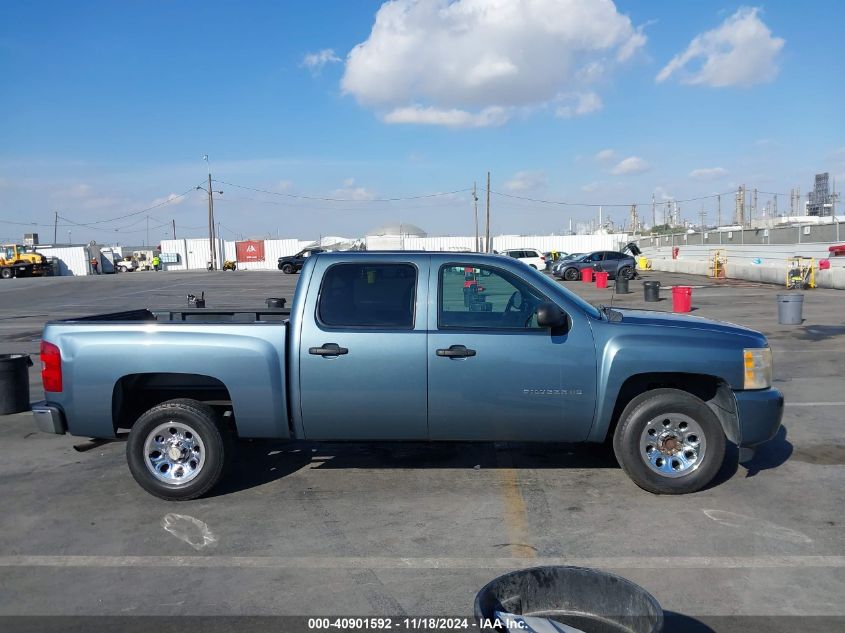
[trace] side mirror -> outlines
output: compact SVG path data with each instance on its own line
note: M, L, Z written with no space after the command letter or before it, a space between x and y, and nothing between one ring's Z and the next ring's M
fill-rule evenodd
M543 302L538 305L536 312L537 316L537 322L540 327L557 328L564 328L568 326L568 315L554 303L548 302Z

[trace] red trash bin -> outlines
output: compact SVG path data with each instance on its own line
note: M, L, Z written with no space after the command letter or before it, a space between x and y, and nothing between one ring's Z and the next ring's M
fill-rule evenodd
M672 288L673 308L673 312L691 312L691 302L692 288L684 286L676 286Z
M595 275L596 288L607 288L609 273L605 272L597 271Z
M590 268L585 268L581 270L581 279L583 283L593 283L593 270Z

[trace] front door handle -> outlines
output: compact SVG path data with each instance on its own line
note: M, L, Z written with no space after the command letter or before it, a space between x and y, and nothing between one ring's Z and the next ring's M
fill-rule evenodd
M328 356L336 356L348 354L349 349L340 346L335 343L326 343L319 347L313 347L309 348L309 354L327 357Z
M440 357L457 358L464 358L476 356L476 351L472 349L468 349L463 345L453 345L446 349L436 349L436 355Z

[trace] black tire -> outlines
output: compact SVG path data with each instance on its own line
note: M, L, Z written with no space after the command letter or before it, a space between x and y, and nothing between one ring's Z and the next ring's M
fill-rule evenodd
M618 271L618 276L629 280L633 279L634 275L634 269L630 266L624 266Z
M14 275L13 270L9 268L2 268L4 269L0 269L0 276L4 279L8 279L13 277Z
M177 399L165 402L152 408L140 416L130 431L126 447L127 462L131 473L138 484L148 492L161 499L177 501L191 500L203 496L218 483L223 475L231 448L231 434L212 407L195 400L187 399ZM152 473L147 464L149 458L144 447L149 435L159 426L170 422L187 427L202 445L203 459L198 473L187 483L166 483Z
M288 274L292 274L295 272L294 267L293 265L289 263L284 263L286 264L282 264L281 269L283 273Z
M695 492L707 486L719 472L725 457L726 438L719 420L713 412L703 401L689 393L675 389L662 388L646 392L634 398L623 411L613 437L613 447L616 457L624 471L639 487L656 494L683 494ZM688 419L698 425L703 436L699 441L703 443L703 454L699 455L700 461L689 468L689 472L667 475L659 473L650 465L641 443L650 424L663 416ZM670 456L666 461L671 461L673 465L667 465L667 470L673 468L676 460ZM664 455L659 451L655 455Z
M579 276L579 271L575 268L567 268L563 274L563 278L568 281L576 281Z

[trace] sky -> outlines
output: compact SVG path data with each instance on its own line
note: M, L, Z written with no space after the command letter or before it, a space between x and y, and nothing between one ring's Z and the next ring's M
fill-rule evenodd
M472 186L477 182L479 214L484 216L487 171L491 172L491 233L548 234L599 217L627 224L632 202L647 225L651 223L651 201L680 200L683 219L715 223L717 197L699 198L721 193L723 213L729 215L737 186L758 187L760 209L777 193L779 210L788 209L790 188L810 189L814 174L825 171L845 183L845 127L842 120L845 4L836 1L743 3L611 0L530 0L258 1L78 1L0 0L0 238L18 242L24 232L39 232L41 240L127 244L154 243L172 235L197 238L208 234L206 185L210 167L221 238L357 236L388 222L416 223L431 235L468 235L474 232Z

